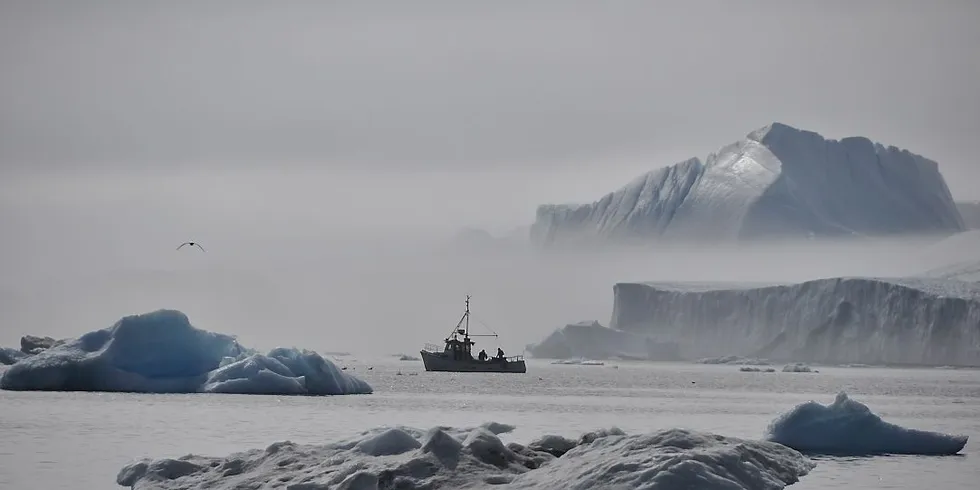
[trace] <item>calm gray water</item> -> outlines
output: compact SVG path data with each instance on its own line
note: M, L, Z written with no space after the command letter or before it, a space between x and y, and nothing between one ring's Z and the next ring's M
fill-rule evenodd
M819 458L815 470L792 489L806 490L841 488L872 489L975 488L980 476L977 446L980 435L980 371L933 369L819 368L819 373L741 373L736 366L612 362L602 366L549 365L546 361L530 361L527 375L492 375L425 373L419 362L378 359L339 358L376 389L373 395L312 398L222 395L144 395L88 393L29 393L0 391L0 489L113 489L116 472L131 459L146 457L175 457L190 453L219 456L284 440L319 444L381 425L403 425L427 428L435 425L472 426L489 420L518 426L506 439L523 442L547 433L575 436L592 429L615 426L633 434L674 426L758 439L774 416L810 399L829 404L841 389L889 421L910 427L971 435L962 457L919 457Z

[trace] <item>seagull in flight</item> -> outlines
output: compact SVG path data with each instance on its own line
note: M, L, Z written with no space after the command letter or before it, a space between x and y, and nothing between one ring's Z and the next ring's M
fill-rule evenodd
M199 248L203 251L205 251L203 247L199 244L195 242L185 242L176 248L179 250L184 246L188 246L193 247L195 246Z

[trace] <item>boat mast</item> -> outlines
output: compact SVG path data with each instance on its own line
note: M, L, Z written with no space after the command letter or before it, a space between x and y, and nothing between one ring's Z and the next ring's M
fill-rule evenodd
M469 309L470 295L466 295L465 305L465 311L464 315L465 321L465 332L464 337L469 337L468 331L469 327L469 319L470 311Z

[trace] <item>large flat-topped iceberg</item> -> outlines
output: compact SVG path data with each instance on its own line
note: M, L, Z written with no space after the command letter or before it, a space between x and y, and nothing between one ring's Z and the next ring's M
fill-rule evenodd
M899 234L945 234L964 230L964 223L936 162L908 151L875 143L861 136L829 141L816 133L800 130L777 122L749 133L745 139L724 147L703 162L697 157L641 176L628 185L590 204L540 206L530 235L537 244L576 243L662 239L693 240L746 240L777 237L877 236Z
M691 359L732 355L798 362L978 366L980 362L980 283L929 279L831 278L793 284L761 286L720 284L681 285L661 283L619 283L614 286L614 302L611 327L662 341L676 342L683 357Z
M91 332L16 361L0 378L0 388L7 390L46 391L82 391L180 393L206 392L221 393L294 395L330 395L371 393L372 389L367 383L344 372L314 352L278 347L265 356L244 348L232 337L195 328L183 313L173 310L160 310L151 313L124 317L111 327Z

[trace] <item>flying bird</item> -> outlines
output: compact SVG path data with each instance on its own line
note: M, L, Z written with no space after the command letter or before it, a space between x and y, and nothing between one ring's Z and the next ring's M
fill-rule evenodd
M184 246L189 246L193 247L195 246L199 248L203 251L205 251L203 247L199 244L195 242L185 242L176 248L179 250Z

